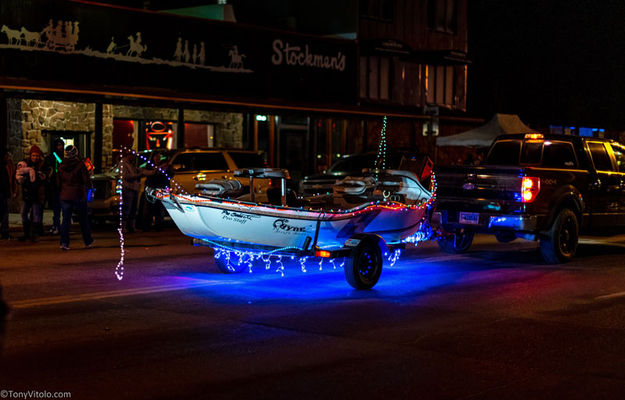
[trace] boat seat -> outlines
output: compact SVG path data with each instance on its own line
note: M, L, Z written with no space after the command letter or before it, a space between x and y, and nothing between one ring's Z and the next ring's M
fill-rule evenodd
M243 190L242 184L237 180L212 180L205 183L196 184L195 188L201 190L202 194L211 196L220 197L236 197L242 194Z

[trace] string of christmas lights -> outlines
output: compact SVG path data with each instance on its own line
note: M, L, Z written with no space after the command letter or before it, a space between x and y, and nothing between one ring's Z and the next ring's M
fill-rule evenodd
M378 150L376 160L376 164L374 169L376 181L378 178L379 171L383 171L386 170L386 163L387 143L386 136L387 120L387 116L383 116L383 124L382 128L380 132L380 138L378 146Z
M116 190L117 195L118 193L119 201L118 207L119 209L119 219L118 232L120 240L120 259L116 267L115 271L115 275L117 279L121 281L124 276L124 269L125 247L125 241L123 231L123 193L122 189L123 181L123 169L121 163L124 162L122 157L120 161L120 174L117 181Z

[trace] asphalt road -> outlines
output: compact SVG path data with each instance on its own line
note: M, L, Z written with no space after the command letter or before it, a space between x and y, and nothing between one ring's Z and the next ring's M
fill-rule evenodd
M253 273L225 275L218 272L207 248L195 248L173 228L162 232L127 236L124 280L118 281L114 273L120 255L116 233L102 231L95 234L97 248L83 250L78 235L73 235L70 252L61 252L56 237L45 237L38 243L0 242L0 280L13 310L6 324L0 370L0 396L22 391L69 392L72 399L359 399L621 399L625 394L625 236L585 239L574 262L557 266L543 265L535 243L518 240L509 244L499 244L489 237L479 237L469 253L460 256L440 253L435 243L427 243L407 252L396 266L385 269L377 286L372 291L353 291L339 269L309 263L304 274L297 265L287 265L284 276L258 266Z

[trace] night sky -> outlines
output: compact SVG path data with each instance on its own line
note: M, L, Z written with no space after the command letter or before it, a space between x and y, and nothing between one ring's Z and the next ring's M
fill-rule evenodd
M612 0L578 0L558 1L524 0L469 0L469 55L473 63L469 68L469 114L488 118L495 112L517 113L525 122L537 124L558 124L604 128L625 129L625 2Z

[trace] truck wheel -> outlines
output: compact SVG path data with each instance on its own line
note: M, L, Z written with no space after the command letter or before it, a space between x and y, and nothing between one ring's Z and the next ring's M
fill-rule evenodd
M460 232L438 238L437 242L440 248L445 252L453 254L460 254L466 252L470 247L472 243L474 236L474 232Z
M508 243L513 241L516 239L516 235L514 232L506 231L499 231L495 233L495 236L498 242L503 243Z
M361 290L372 288L377 282L381 274L383 262L380 248L376 240L372 238L363 238L359 244L353 249L350 256L345 262L344 271L347 282L356 289Z
M574 257L578 245L579 233L579 228L576 215L569 209L564 208L557 216L550 230L540 240L540 247L542 255L545 261L550 264L555 264L569 261Z
M243 271L247 268L247 264L242 262L239 266L234 263L228 264L224 256L219 258L215 258L215 263L221 272L227 274L239 273Z

